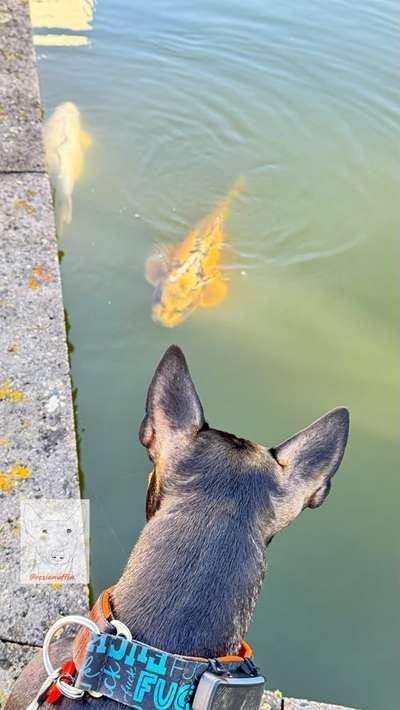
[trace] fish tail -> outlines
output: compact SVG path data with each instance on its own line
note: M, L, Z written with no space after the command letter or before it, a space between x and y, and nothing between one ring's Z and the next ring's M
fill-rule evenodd
M223 199L219 206L226 210L229 207L231 203L239 193L243 191L246 187L246 179L242 176L238 176L229 191Z
M226 199L230 202L232 200L236 197L238 193L243 192L246 188L247 183L246 179L243 175L239 175L236 179L227 195Z
M72 203L71 194L61 188L56 189L55 198L56 230L58 235L61 235L65 224L70 224L72 219Z
M234 200L238 193L244 190L246 185L246 181L243 176L239 176L235 181L229 191L222 200L217 207L218 215L221 220L224 220L226 217L232 201Z

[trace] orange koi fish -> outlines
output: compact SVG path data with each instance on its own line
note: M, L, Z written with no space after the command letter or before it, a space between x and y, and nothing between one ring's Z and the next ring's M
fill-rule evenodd
M226 298L227 286L220 269L220 252L224 239L224 227L232 201L242 187L242 179L238 179L229 192L217 207L194 228L177 248L161 248L160 253L154 254L146 260L145 275L148 282L155 287L152 311L153 320L169 327L174 327L183 321L198 307L210 307L218 305Z

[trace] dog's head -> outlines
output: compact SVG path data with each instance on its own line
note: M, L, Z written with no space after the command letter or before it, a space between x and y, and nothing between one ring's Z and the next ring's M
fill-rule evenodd
M186 501L216 505L221 515L227 510L230 516L237 514L242 519L254 519L261 529L267 542L281 529L287 526L306 507L314 508L320 506L329 492L332 478L339 466L343 456L348 436L349 420L348 410L341 407L331 411L306 428L279 445L269 448L212 428L206 422L201 403L193 383L182 351L176 346L172 346L166 351L155 372L147 396L146 413L140 429L140 441L147 449L154 466L148 485L146 513L149 520L168 500L179 498L183 507Z
M25 503L23 520L25 531L40 561L50 567L54 566L67 571L74 558L82 530L82 525L76 508L61 511L50 504L48 514L44 516L43 509L39 511L27 503Z

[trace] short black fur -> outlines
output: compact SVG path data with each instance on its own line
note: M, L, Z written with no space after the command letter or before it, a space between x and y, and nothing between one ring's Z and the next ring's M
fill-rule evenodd
M214 657L237 652L241 640L246 633L266 569L266 548L276 533L296 518L303 509L320 505L328 494L332 478L341 462L348 436L349 417L346 408L335 409L280 445L271 449L212 428L206 423L201 403L194 386L183 354L177 346L170 346L154 374L148 393L145 416L140 429L140 440L147 449L154 467L149 483L146 508L148 520L132 552L124 573L113 591L112 600L115 616L127 625L135 638L165 650L182 654ZM24 710L44 676L41 659L38 655L22 673L6 706L6 710ZM88 707L105 710L123 710L124 706L105 698L70 701L64 698L56 705L62 710L77 710ZM54 645L55 663L71 656L71 642L67 640Z

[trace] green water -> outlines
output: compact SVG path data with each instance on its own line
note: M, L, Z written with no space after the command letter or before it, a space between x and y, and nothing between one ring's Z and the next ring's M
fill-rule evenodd
M106 0L97 3L86 47L37 47L42 95L47 114L61 101L72 100L80 107L84 126L94 137L82 177L73 195L74 218L61 239L63 288L71 329L73 381L76 387L85 497L90 498L92 521L92 582L95 595L116 579L143 524L145 486L149 463L137 439L147 385L160 355L170 342L177 342L186 352L210 424L273 446L332 407L346 403L352 412L349 448L327 503L320 510L306 512L269 547L269 572L248 638L272 687L280 687L286 694L328 700L369 710L397 710L399 703L399 572L398 515L400 488L397 441L399 384L396 286L399 167L396 51L398 47L397 4L389 0L266 2L154 0L146 3ZM157 243L178 244L194 224L211 210L239 174L246 178L246 188L231 208L223 257L230 292L219 308L198 311L173 331L151 321L152 288L143 280L144 261Z

